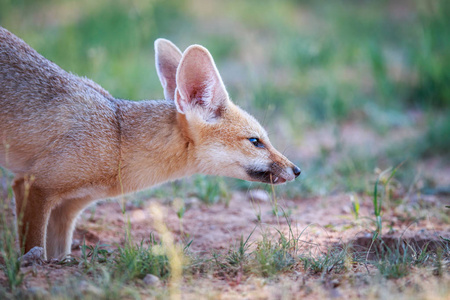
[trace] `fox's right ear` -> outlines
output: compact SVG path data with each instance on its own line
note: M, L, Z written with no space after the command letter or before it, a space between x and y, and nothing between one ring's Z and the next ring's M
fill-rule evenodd
M207 49L199 45L192 45L186 49L178 68L176 77L177 87L175 94L175 102L178 112L184 114L189 113L194 111L201 114L202 118L208 122L214 122L221 114L228 100L228 95L219 73L215 65L213 58Z
M174 95L176 87L176 75L178 66L180 61L182 57L182 52L173 43L168 40L160 38L156 40L154 44L155 50L155 62L158 76L164 89L165 100L174 100Z

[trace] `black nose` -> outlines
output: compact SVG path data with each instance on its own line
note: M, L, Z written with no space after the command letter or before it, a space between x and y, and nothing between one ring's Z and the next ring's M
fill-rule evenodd
M295 166L291 169L293 169L293 172L296 178L297 177L301 174L301 172L300 168L296 167L298 166Z

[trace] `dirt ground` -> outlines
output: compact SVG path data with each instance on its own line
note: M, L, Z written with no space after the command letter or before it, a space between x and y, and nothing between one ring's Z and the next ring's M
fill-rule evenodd
M289 229L286 218L282 216L276 217L273 212L274 205L268 194L264 200L253 201L248 193L234 193L228 208L223 204L208 206L197 201L188 208L181 222L171 204L161 204L165 223L179 241L192 240L191 250L200 253L207 253L213 250L226 251L242 236L246 239L256 227L253 239L259 239L263 233L269 233L275 237L274 228L280 229L287 234ZM287 215L296 236L301 236L301 240L323 247L340 242L350 242L362 236L372 236L374 225L371 217L373 208L370 199L361 199L360 215L357 221L352 211L352 205L349 195L338 195L330 197L301 199L278 199L279 211L284 210ZM77 244L84 236L88 244L107 244L112 246L116 243L122 243L125 235L125 220L129 218L131 225L131 233L136 242L148 240L150 233L158 234L154 226L150 207L158 200L149 200L142 208L134 207L128 207L124 217L120 202L107 202L99 203L95 211L89 210L85 211L79 220L75 234L74 255L78 255ZM384 218L392 223L385 227L386 236L397 236L422 238L442 235L450 232L448 226L432 216L416 220L402 220L396 217L396 209L385 213ZM450 205L450 199L434 197L428 197L428 201L445 201ZM261 222L257 221L260 214Z
M158 232L155 228L152 206L156 203L163 214L163 221L178 241L185 243L192 240L190 251L197 255L209 256L213 252L226 253L233 245L237 245L241 235L245 239L255 230L251 237L251 241L261 239L263 235L277 240L278 235L276 228L288 235L289 228L287 220L290 222L294 237L298 238L305 252L318 254L326 252L329 247L338 244L353 244L355 248L363 251L368 249L374 227L371 217L372 205L370 199L360 199L361 207L358 220L352 212L350 196L344 194L326 197L302 199L278 199L278 207L285 212L287 218L282 216L276 217L273 212L274 204L268 194L257 192L258 199L251 199L254 192L250 191L246 193L234 192L228 208L223 204L208 206L197 200L191 199L181 223L172 204L150 199L139 207L127 205L125 216L122 212L120 200L113 200L101 202L85 211L80 218L74 235L73 256L81 257L80 243L85 239L88 245L102 244L104 248L111 249L124 244L125 231L127 218L131 225L131 232L134 242L148 241L151 233L158 238ZM404 219L405 214L393 210L385 211L384 218L391 222L385 226L385 239L395 241L401 236L403 240L414 241L419 246L450 234L448 226L437 219L431 214L420 219ZM76 267L61 266L54 262L45 262L40 265L32 265L22 269L26 275L24 283L25 289L40 286L45 288L50 281L76 276L81 271ZM225 298L233 299L236 295L244 296L251 291L256 292L260 283L260 293L250 295L264 298L265 285L253 278L241 283L234 280L210 278L215 283L202 289L201 282L197 282L188 292L194 295L209 294L212 285ZM450 205L450 198L428 197L428 201L443 201ZM300 278L289 276L285 282L291 282L288 292ZM274 286L271 295L278 290ZM332 293L339 292L332 289Z

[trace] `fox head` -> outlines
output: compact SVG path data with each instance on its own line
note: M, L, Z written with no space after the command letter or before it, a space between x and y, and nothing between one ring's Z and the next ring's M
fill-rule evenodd
M164 89L165 99L175 101L179 125L185 137L189 142L194 153L195 164L199 173L214 175L228 176L250 181L278 184L293 180L300 175L301 170L274 148L270 142L266 132L256 119L233 103L230 99L211 55L204 47L197 45L190 46L183 53L173 44L169 40L157 39L155 43L156 66L158 75Z

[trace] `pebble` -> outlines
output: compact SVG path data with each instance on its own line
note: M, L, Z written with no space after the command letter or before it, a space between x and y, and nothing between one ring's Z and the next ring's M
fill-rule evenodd
M40 287L31 287L27 289L27 292L32 295L36 297L37 298L45 298L49 295L48 291Z
M71 248L72 250L76 250L80 249L81 243L82 242L78 239L73 239L72 242Z
M201 203L199 199L195 197L189 197L184 200L184 205L185 205L187 209L196 208L198 208L199 207Z
M152 286L156 285L160 281L158 277L152 274L148 274L143 278L143 282L147 285Z
M339 280L337 279L333 279L331 282L332 287L335 288L339 286L340 284Z
M257 189L253 189L255 190L250 190L248 193L248 198L250 201L261 202L270 202L270 196L265 190Z
M96 296L100 296L103 294L101 289L100 288L93 285L84 280L83 280L81 281L80 281L78 286L80 291L85 294L90 294Z
M20 256L19 260L23 266L24 265L35 263L41 263L44 256L44 249L41 247L36 247L38 246L34 247L29 251L21 257Z
M346 205L342 207L341 210L342 213L347 214L351 213L352 210L351 207L350 207Z

